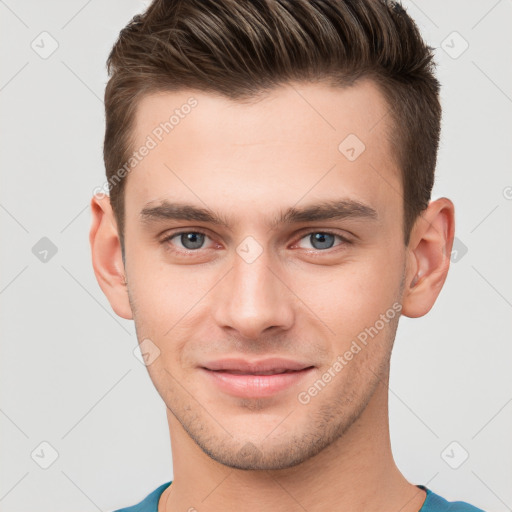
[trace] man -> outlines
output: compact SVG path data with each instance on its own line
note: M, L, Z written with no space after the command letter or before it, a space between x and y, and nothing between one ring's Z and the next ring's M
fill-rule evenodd
M123 511L347 511L479 511L465 502L450 503L423 485L413 485L399 472L391 452L388 421L388 388L390 357L400 315L419 318L430 311L446 279L454 234L454 205L446 198L430 201L440 129L439 84L434 76L431 50L422 40L414 23L398 4L375 1L335 0L157 0L123 30L108 59L110 77L105 94L106 126L104 154L110 195L93 197L90 239L95 274L115 313L133 321L150 376L166 406L172 445L174 480L160 486L138 505Z

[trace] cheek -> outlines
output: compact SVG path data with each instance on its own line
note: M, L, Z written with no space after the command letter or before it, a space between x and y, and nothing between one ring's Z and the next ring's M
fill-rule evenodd
M160 336L163 323L168 329L193 306L204 292L201 291L205 285L204 278L204 272L197 271L197 267L172 265L166 261L165 251L161 247L144 249L134 244L127 249L127 272L131 292L136 302L137 315L142 320L152 326L158 327Z
M157 259L139 255L138 259L134 256L131 261L132 265L128 270L130 294L135 302L137 333L139 339L149 337L160 349L160 358L148 369L152 378L166 378L166 374L162 372L162 368L174 369L172 374L181 372L178 368L190 366L190 361L186 360L190 340L201 339L202 332L210 326L211 310L208 306L208 291L214 287L219 278L217 270L205 266L200 268L193 265L179 266L163 263Z
M354 335L360 330L372 324L399 299L399 289L402 272L399 254L391 254L389 250L383 251L374 250L363 256L351 258L338 267L334 266L310 273L303 270L295 269L291 287L304 303L338 336Z

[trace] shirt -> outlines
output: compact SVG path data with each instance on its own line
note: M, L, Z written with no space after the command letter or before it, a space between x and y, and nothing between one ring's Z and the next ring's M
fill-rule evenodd
M423 485L416 485L421 489L427 492L426 498L419 512L484 512L483 510L462 501L449 502ZM130 507L119 509L113 512L158 512L158 502L160 497L164 491L173 481L161 485L138 504Z

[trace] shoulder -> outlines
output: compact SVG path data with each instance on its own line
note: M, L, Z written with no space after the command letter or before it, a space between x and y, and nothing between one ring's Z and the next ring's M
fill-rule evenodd
M158 512L158 502L160 497L164 491L172 482L172 481L163 484L153 491L147 496L142 501L135 505L113 511L114 512Z
M427 495L424 503L419 512L485 512L483 510L463 501L449 501L422 485L417 485L422 489L426 491Z

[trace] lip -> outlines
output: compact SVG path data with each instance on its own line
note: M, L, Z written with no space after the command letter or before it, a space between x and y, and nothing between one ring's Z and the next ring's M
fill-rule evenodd
M269 397L292 386L297 384L315 368L309 364L282 358L274 358L257 361L249 361L233 358L213 361L207 363L200 368L213 383L222 391L233 396L247 398L258 398ZM255 375L260 372L276 372L268 375Z
M215 371L222 370L230 370L249 373L263 372L285 370L295 371L304 369L313 366L310 364L288 359L275 357L256 361L249 361L239 358L229 358L212 361L206 363L202 366L207 369Z

